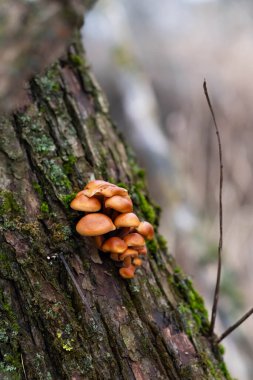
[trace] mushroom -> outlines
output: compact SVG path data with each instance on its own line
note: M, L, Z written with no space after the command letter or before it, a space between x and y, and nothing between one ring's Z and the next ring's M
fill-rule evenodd
M139 226L140 222L139 218L133 213L124 213L119 215L115 218L114 223L117 228L124 227L133 227L135 228Z
M82 194L78 195L73 199L70 205L71 208L75 210L89 212L96 212L100 210L101 208L101 204L99 200L93 197L92 198L88 198L86 195Z
M135 249L128 248L126 251L119 256L119 260L122 261L124 266L127 267L132 264L132 258L134 257L138 257L138 251L134 250Z
M86 190L92 190L101 186L108 185L109 185L113 186L114 185L109 182L102 180L92 180L94 181L90 181L84 188Z
M127 190L123 188L117 186L108 182L99 180L95 180L88 183L82 192L84 194L89 197L91 197L95 195L102 195L106 197L111 197L115 195L121 195L123 196L128 194Z
M139 255L147 255L147 248L145 244L144 246L140 247L135 247L135 248L138 252Z
M121 277L122 277L126 279L130 279L134 278L134 275L136 267L133 265L129 265L131 266L125 267L120 268L119 272Z
M113 185L111 186L105 186L100 188L100 189L95 193L100 194L106 197L111 197L117 195L125 196L129 194L128 193L126 189Z
M111 208L122 213L127 213L132 211L133 209L133 205L131 200L129 196L125 197L119 195L115 195L105 200L105 207L107 208Z
M99 236L95 236L95 239L94 237L96 244L97 248L98 248L100 249L103 243L104 239L102 235L97 235Z
M127 244L123 240L118 237L112 237L108 239L103 243L101 250L105 252L110 252L119 254L124 252L127 248Z
M109 217L101 213L93 213L87 215L80 219L76 226L76 230L80 235L87 236L96 236L105 234L116 229L114 225Z
M148 240L152 240L154 236L154 229L152 225L148 222L146 221L144 221L139 224L139 226L135 229Z
M133 265L136 266L141 266L142 264L142 259L141 259L137 257L133 259Z
M130 233L124 237L124 240L127 245L127 246L131 247L135 247L135 246L139 247L143 247L145 245L145 241L143 237L143 236L138 233Z
M97 189L98 189L104 186L114 186L114 185L106 181L100 180L93 180L88 183L80 193L82 193L89 197L93 196L96 193Z
M151 240L154 236L154 228L150 223L145 221L141 222L135 213L133 213L133 204L127 190L109 182L101 180L95 180L89 182L82 191L79 192L71 203L71 208L79 211L83 211L87 213L77 224L76 229L79 234L85 236L93 236L97 247L102 251L110 254L111 259L118 262L122 262L123 266L119 271L120 276L127 279L133 278L135 273L136 268L142 265L142 259L138 256L147 254L147 248L145 243L145 239Z
M120 261L119 256L120 255L116 253L112 253L111 252L110 257L113 261Z

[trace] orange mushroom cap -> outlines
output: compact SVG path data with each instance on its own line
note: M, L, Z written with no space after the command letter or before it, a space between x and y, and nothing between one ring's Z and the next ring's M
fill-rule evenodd
M154 229L152 225L148 222L146 221L142 221L136 229L137 231L147 239L150 240L152 240L154 236Z
M120 256L119 258L121 262L122 261L127 257L138 257L138 251L130 248L129 248L123 252Z
M109 217L101 213L93 213L87 215L80 219L76 226L76 230L80 235L87 236L96 236L105 234L116 229L114 225Z
M95 192L98 194L100 194L106 197L111 197L117 195L125 196L129 194L128 193L126 189L113 185L109 185L111 186L105 186L100 188L99 191Z
M127 190L105 181L100 180L96 180L88 183L82 192L86 195L86 196L91 197L95 195L102 195L106 197L111 197L115 195L121 195L123 196L128 194Z
M138 251L139 255L147 255L148 250L147 252L147 246L145 245L142 247L136 247L134 248Z
M132 265L131 265L127 267L124 267L120 268L119 272L121 277L126 278L124 279L129 279L134 278L134 275L136 267Z
M107 208L111 208L122 213L127 213L132 211L133 209L133 204L130 198L131 197L124 197L119 195L115 195L105 200L105 207Z
M94 180L92 181L91 181L86 185L84 189L92 189L105 185L112 185L111 183L103 180Z
M141 259L137 257L138 258L134 258L133 261L133 265L137 266L141 266L142 264L142 259Z
M127 248L127 244L125 243L123 239L121 239L118 237L111 237L104 242L101 249L105 252L119 253L123 253Z
M124 213L119 215L115 218L114 223L117 228L122 227L135 227L135 228L139 226L140 222L139 218L133 213Z
M100 187L107 186L114 186L108 182L103 180L93 180L88 183L80 193L82 193L89 197L93 196L96 192L96 190L100 188Z
M94 198L89 198L85 195L84 194L80 194L80 195L73 199L70 205L71 208L75 210L89 212L96 212L100 210L101 208L101 204L99 200L93 197Z
M136 246L141 247L145 245L145 241L143 237L143 236L138 233L130 233L124 237L124 240L127 245L127 246L134 247Z

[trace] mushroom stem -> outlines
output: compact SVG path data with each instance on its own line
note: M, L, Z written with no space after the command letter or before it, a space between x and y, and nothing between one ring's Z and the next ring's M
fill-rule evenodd
M123 227L119 229L118 232L117 236L123 239L126 236L134 229L130 227Z
M95 236L94 238L97 248L100 249L103 243L104 239L102 235L98 235L100 236Z
M126 268L124 267L120 268L119 272L121 277L125 278L126 279L130 279L134 278L135 268L135 266L131 265L130 266Z
M123 266L125 267L129 267L132 263L132 258L129 256L127 257L123 260Z
M112 253L111 252L110 257L113 261L120 261L119 256L120 255L116 253Z

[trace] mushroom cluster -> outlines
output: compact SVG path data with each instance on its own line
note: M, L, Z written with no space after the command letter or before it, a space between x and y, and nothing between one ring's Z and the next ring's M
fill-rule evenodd
M102 180L95 180L88 183L83 190L79 192L73 200L70 205L72 209L85 212L85 216L80 219L76 226L77 232L83 236L93 236L99 250L106 253L110 254L111 259L118 262L122 262L122 266L119 270L120 276L127 279L133 278L135 273L136 268L142 265L142 257L147 254L145 239L150 240L153 238L154 234L153 226L149 222L141 221L133 211L133 204L127 190L118 186Z

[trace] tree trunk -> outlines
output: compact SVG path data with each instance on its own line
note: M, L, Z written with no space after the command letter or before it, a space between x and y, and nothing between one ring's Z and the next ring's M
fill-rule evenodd
M159 216L158 208L152 204L147 194L143 172L136 164L132 154L111 121L106 101L91 75L78 36L63 59L54 64L44 75L34 78L30 84L30 105L12 116L1 118L0 166L1 170L0 185L0 360L0 379L58 380L69 379L138 379L230 379L218 347L213 347L205 336L208 328L207 314L201 298L167 252L163 238L156 233L156 239L148 245L149 253L144 265L133 280L120 279L115 263L104 254L98 252L89 238L81 238L75 231L75 224L81 215L69 208L70 199L92 178L103 179L126 185L132 196L137 214L155 225L157 231Z

